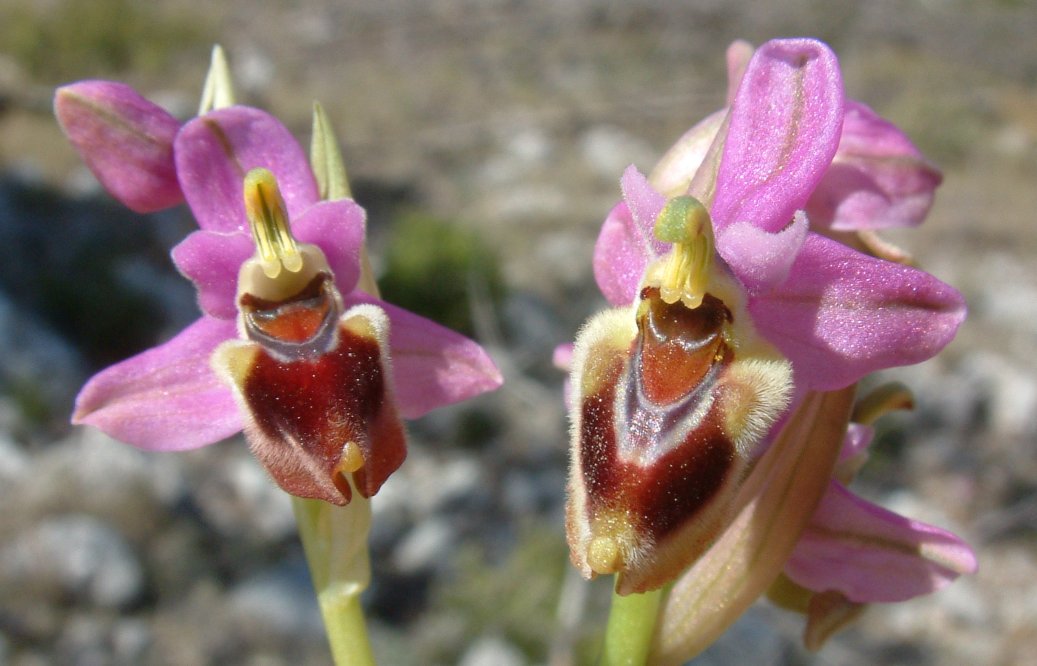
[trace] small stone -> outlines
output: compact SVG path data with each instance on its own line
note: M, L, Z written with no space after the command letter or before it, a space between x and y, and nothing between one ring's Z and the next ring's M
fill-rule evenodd
M72 347L32 314L18 307L0 291L0 351L5 361L0 367L0 379L6 387L5 393L18 397L28 419L39 418L50 414L34 414L32 410L50 410L52 406L70 404L73 392L83 376L82 360Z
M30 465L29 458L13 440L5 434L0 434L0 483L5 487L9 487L10 483L19 478L24 477ZM0 488L0 497L4 489Z
M435 513L448 503L470 497L485 483L483 471L478 462L470 457L441 458L423 454L418 447L412 446L406 465L390 478L375 497L373 507L376 516L383 512L404 509L418 520Z
M206 517L224 537L246 537L264 541L279 541L293 536L296 528L290 497L273 482L255 459L243 449L233 453L218 463L204 479L195 494L195 498Z
M522 653L514 646L501 638L491 636L479 638L466 650L459 662L459 666L524 666L528 662Z
M393 554L393 562L400 573L409 574L436 568L437 564L446 562L449 557L450 547L457 537L445 518L432 517L421 522L405 535Z
M111 629L111 635L110 639L114 658L117 663L124 664L135 664L144 663L144 658L153 641L152 631L148 624L143 620L135 618L128 618L117 621Z
M228 607L231 614L239 624L249 632L274 632L282 636L293 636L304 635L316 638L323 635L323 623L306 566L301 558L295 558L271 568L260 571L237 584L228 594Z
M515 128L506 136L501 138L501 146L499 152L485 162L480 170L480 178L489 187L499 187L503 185L514 185L516 180L530 178L532 174L542 167L551 156L553 149L551 139L543 129L536 127Z
M720 666L730 664L778 664L785 663L782 658L783 650L783 639L776 629L773 617L778 611L772 608L757 606L751 608L744 614L712 645L696 658L695 662L704 666Z
M39 594L59 598L63 595L73 595L92 605L108 608L123 607L139 597L143 590L143 571L135 553L119 533L96 518L86 515L66 515L49 519L15 536L0 551L0 576L4 587L32 595Z

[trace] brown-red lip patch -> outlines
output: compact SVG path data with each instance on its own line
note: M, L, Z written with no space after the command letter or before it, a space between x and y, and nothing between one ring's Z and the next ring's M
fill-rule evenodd
M334 345L322 353L288 358L255 341L229 343L217 353L216 364L230 379L249 418L245 430L252 449L278 484L286 491L297 496L321 499L341 506L351 501L351 484L364 498L374 495L393 471L401 465L406 455L406 437L391 388L391 374L386 343L388 319L378 307L363 304L350 310L337 321Z
M575 422L567 524L572 558L585 574L618 573L617 590L623 594L656 588L673 579L703 552L723 528L753 447L747 439L761 436L786 403L790 365L782 359L768 359L748 351L744 360L737 353L735 317L723 301L707 293L697 308L663 302L658 288L646 287L635 310L615 310L595 318L579 335L575 357L573 385L579 388L572 411Z

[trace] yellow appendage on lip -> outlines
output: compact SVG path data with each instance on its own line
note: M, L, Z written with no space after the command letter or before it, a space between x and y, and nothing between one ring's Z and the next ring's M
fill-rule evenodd
M701 304L709 282L714 252L714 240L711 219L705 206L692 196L680 196L669 200L656 219L653 233L661 241L673 244L672 250L653 271L651 277L658 281L661 299L668 304L675 304L678 300L691 309L697 309Z
M263 168L257 168L249 171L244 180L244 197L246 212L264 274L271 279L277 278L283 270L294 273L301 271L304 263L295 240L290 231L286 207L273 173Z
M358 443L351 440L345 442L340 460L337 466L339 472L345 474L353 473L361 469L364 464L363 454Z

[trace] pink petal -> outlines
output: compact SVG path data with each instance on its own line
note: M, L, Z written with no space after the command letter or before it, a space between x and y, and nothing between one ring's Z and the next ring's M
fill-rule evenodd
M603 294L613 305L628 305L637 297L642 276L649 261L666 251L666 245L656 240L653 234L655 219L665 204L665 198L654 190L636 168L632 166L627 168L622 179L624 198L609 214L604 223L595 247L593 262L595 277Z
M975 554L967 544L950 532L916 521L905 518L857 497L839 483L832 483L786 565L785 572L794 582L816 591L837 590L854 602L898 602L938 590L963 574L973 573L978 569Z
M795 211L802 208L833 159L839 139L843 114L842 82L836 57L826 45L810 38L769 41L757 50L748 66L732 107L729 130L717 178L716 197L711 212L717 230L738 221L748 222L765 231L776 232L788 225Z
M749 309L757 328L793 362L798 381L815 390L829 390L850 384L869 372L885 368L916 363L928 359L949 343L965 316L966 306L959 292L923 271L870 257L817 234L810 233L792 267L787 282L768 295L750 299Z
M225 340L236 337L235 323L203 316L166 343L105 369L90 379L77 397L73 423L96 426L113 437L143 449L159 451L185 450L208 445L232 435L241 429L242 421L230 390L219 381L209 365L209 360L216 346Z
M242 263L255 253L255 247L249 234L242 232L223 233L212 231L200 230L190 234L172 250L172 257L180 272L195 284L198 294L199 305L203 312L215 318L234 320L237 314L236 296L238 274Z
M253 108L239 106L216 110L188 123L175 138L174 151L177 170L185 196L201 228L206 230L227 232L247 229L243 195L243 180L246 173L253 168L264 167L272 171L277 179L291 219L296 219L308 208L318 201L317 185L302 149L285 127L273 116Z
M644 253L643 239L640 231L636 226L625 202L620 202L610 212L604 222L595 246L593 258L593 269L596 281L605 298L613 305L631 304L637 296L641 279L651 257Z
M360 292L354 292L344 298L347 306L363 302L372 303L383 309L390 319L390 331L389 335L395 394L400 412L404 418L414 419L438 407L459 402L499 387L503 381L499 370L480 345L468 338L418 315Z
M334 275L336 286L342 294L350 293L356 287L360 274L360 251L365 239L366 212L352 200L342 199L333 201L321 202L310 208L292 224L292 230L300 242L315 244L324 252Z
M104 81L84 81L59 88L55 96L55 114L65 133L99 181L120 202L138 212L151 212L177 205L183 198L175 171L172 144L181 123L162 108L145 99L126 84Z
M809 225L805 215L799 210L788 227L776 233L765 231L748 222L738 221L724 228L717 240L718 247L722 246L725 260L750 294L765 292L785 281L796 257L806 237Z
M943 179L940 172L928 163L919 151L900 130L860 102L848 101L840 144L831 166L807 204L807 212L813 225L840 230L876 229L900 226L915 226L921 223L931 207L935 189Z
M637 228L642 236L641 242L646 252L653 249L655 254L661 254L665 249L665 245L654 238L654 227L656 219L666 203L666 198L652 187L644 175L632 165L625 170L621 180L621 186L624 200L627 204Z

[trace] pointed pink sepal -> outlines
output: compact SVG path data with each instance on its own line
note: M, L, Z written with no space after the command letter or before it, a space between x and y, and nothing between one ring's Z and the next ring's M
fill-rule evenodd
M391 304L355 291L345 298L347 304L361 302L372 303L384 310L390 320L389 345L392 351L392 363L396 398L402 417L410 419L421 416L436 408L462 401L498 388L504 381L500 371L483 348L472 340L432 321Z
M921 362L935 355L953 338L967 311L961 293L925 272L909 267L873 258L817 234L809 234L785 282L778 291L750 300L749 309L758 330L793 362L798 380L813 390L831 390L848 385L875 370Z
M624 200L613 208L603 225L595 247L593 263L595 277L602 292L612 305L628 305L637 298L644 271L650 261L666 252L669 246L654 238L654 226L656 218L666 203L666 199L652 188L648 181L633 165L625 170L621 182Z
M785 567L786 574L797 583L815 591L837 590L854 602L898 602L938 590L963 574L973 573L978 569L975 554L966 543L948 531L900 516L856 496L839 483L833 481Z
M79 82L58 88L54 102L55 114L65 133L99 181L113 196L132 210L143 213L161 210L177 204L183 199L174 164L173 143L181 124L165 110L144 98L126 84L97 80Z
M95 426L115 438L143 449L158 451L186 450L211 444L234 434L241 429L241 419L231 393L219 380L210 367L210 357L218 344L236 336L236 323L204 316L165 343L105 369L90 379L77 396L73 423Z

